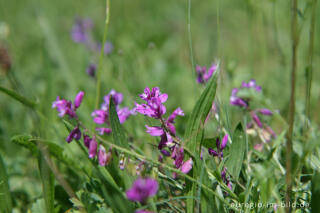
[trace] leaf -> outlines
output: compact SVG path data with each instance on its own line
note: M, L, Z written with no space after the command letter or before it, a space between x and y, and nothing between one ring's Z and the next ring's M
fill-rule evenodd
M109 114L110 112L110 122L112 130L113 140L114 138L114 143L120 146L125 148L129 148L129 145L124 131L120 123L116 109L112 96L110 98Z
M315 212L314 213L320 212L320 179L320 173L318 172L313 176L312 181L312 189L311 206L311 212Z
M38 159L38 164L40 172L41 180L42 180L43 196L45 201L46 211L48 213L53 213L54 211L54 176L51 170L47 164L46 160L45 160L43 155L40 152Z
M1 155L0 156L0 212L7 213L11 213L12 211L12 203L11 194L9 189L8 178L6 171L6 169L3 161Z
M16 144L24 147L30 150L33 155L37 155L38 154L37 149L37 148L36 144L35 144L31 142L30 143L30 139L33 137L26 135L16 135L11 138L11 141Z
M33 204L31 210L32 213L44 213L45 211L45 203L44 199L39 199L34 203Z
M244 133L241 123L239 123L236 128L234 132L234 135L232 140L233 142L231 145L229 153L229 157L226 161L226 166L228 171L236 181L238 179L244 158L244 154L246 150L245 134Z
M35 108L36 104L35 102L31 101L19 94L14 91L7 89L1 86L0 87L0 91L6 94L14 99L18 101L26 106L27 106L33 109Z
M194 108L188 121L184 138L185 143L185 147L195 156L193 169L190 173L195 179L197 174L197 169L199 166L199 160L202 140L204 131L203 130L205 121L211 109L215 96L217 85L217 80L219 72L217 69L214 73L211 79L208 83L205 89L201 95ZM196 184L188 181L187 184L187 195L191 197L196 195ZM187 199L187 212L194 212L194 199Z
M204 123L209 113L213 103L215 96L219 71L215 71L211 79L207 85L205 89L201 95L194 108L188 121L185 134L184 139L186 142L186 148L192 152L195 153L195 156L200 156L200 143L203 135L203 131L200 131L203 129ZM196 143L198 142L199 144Z

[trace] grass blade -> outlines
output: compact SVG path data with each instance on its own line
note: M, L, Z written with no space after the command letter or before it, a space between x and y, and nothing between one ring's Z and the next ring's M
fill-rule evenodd
M197 169L199 165L198 158L200 157L201 143L203 136L204 130L203 132L204 125L206 118L209 113L213 103L215 96L217 85L217 80L219 72L220 71L216 70L211 79L204 90L196 104L188 121L184 138L185 142L185 146L189 151L195 155L196 159L194 159L194 167L192 173L195 179L197 173ZM191 196L196 196L196 187L195 183L188 182L187 185L188 192L188 196L193 197ZM187 199L187 212L194 212L194 199Z
M112 130L113 140L114 138L114 143L120 146L125 148L129 148L128 141L127 141L125 133L120 123L116 109L112 96L110 99L109 113L110 111L110 122Z
M234 179L237 180L239 176L244 158L244 154L246 151L246 143L244 131L242 126L240 122L236 127L233 138L229 153L229 157L226 162L226 165L227 169Z
M6 94L14 99L18 101L24 105L29 107L33 109L35 108L36 104L35 102L31 101L19 94L14 91L8 89L1 86L0 87L0 91Z
M40 172L41 179L42 181L43 195L45 202L46 208L46 212L49 213L53 213L54 211L54 176L50 168L47 164L47 163L42 154L40 154L38 158L38 164Z
M7 213L13 212L12 211L12 205L11 194L9 189L8 178L6 171L6 169L3 161L1 155L0 156L0 212Z

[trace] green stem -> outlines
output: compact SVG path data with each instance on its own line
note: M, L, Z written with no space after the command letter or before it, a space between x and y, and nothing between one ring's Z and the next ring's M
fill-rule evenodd
M187 23L188 29L188 36L189 42L190 56L192 68L192 72L194 73L194 64L193 47L192 42L191 25L191 0L188 0L188 21L187 19L188 25Z
M288 118L289 128L287 136L286 151L286 193L285 197L286 201L286 213L292 212L291 204L290 206L291 201L292 185L292 142L294 125L295 113L295 90L296 80L297 58L298 35L297 30L297 0L292 0L292 8L291 29L292 49L292 53L291 76L291 94L290 99L289 114Z
M106 41L107 37L108 28L109 22L110 12L109 8L110 4L110 0L106 0L106 16L104 32L103 39L101 46L101 49L100 54L98 68L97 73L97 77L96 94L95 109L99 108L99 102L101 90L101 73L102 65L104 54L104 45Z
M316 14L316 10L317 0L313 0L312 4L311 19L310 23L309 42L308 62L308 66L306 72L306 96L305 107L306 115L309 120L312 118L310 116L311 112L310 108L311 90L312 82L313 66L314 46L315 23L316 19L315 20Z

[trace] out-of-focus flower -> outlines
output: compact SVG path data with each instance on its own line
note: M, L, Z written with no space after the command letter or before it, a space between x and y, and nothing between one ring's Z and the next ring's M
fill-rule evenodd
M73 139L78 140L80 140L81 136L81 132L79 128L80 127L75 127L70 133L66 139L66 140L69 144Z
M202 67L198 65L196 67L197 78L197 82L201 84L204 84L209 81L209 80L212 76L215 71L216 71L217 67L217 65L216 64L212 64L208 69L204 66Z
M92 77L95 77L95 75L97 68L96 64L89 64L89 65L86 70L87 74Z
M188 159L190 160L185 161L182 165L180 169L182 172L186 174L190 172L188 171L191 171L193 164L192 158Z
M154 196L157 193L158 189L158 183L155 179L149 178L138 178L133 184L132 186L126 193L128 200L133 201L137 201L143 203L147 200L147 198Z
M74 25L73 25L71 33L73 41L77 43L84 43L88 42L89 38L89 31L93 26L93 24L91 20L87 18L85 18L87 19L77 18Z

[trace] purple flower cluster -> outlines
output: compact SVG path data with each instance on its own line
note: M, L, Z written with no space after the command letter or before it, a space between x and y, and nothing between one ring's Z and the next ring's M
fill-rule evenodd
M149 178L138 178L133 184L131 188L126 191L126 193L128 200L133 201L144 203L146 202L147 198L154 196L157 193L158 189L158 183L155 179Z
M112 158L112 150L111 147L107 153L106 150L104 146L100 144L99 147L99 151L98 148L98 144L94 135L91 139L91 137L85 134L84 133L83 138L84 144L88 151L89 158L92 159L98 156L98 161L100 166L104 166L109 164Z
M197 80L198 83L203 84L207 83L212 76L213 74L216 70L217 69L217 65L216 64L212 64L211 67L208 68L204 66L202 67L199 65L196 66Z
M96 41L95 42L92 36L91 37L91 32L94 26L94 25L91 19L87 18L83 18L77 17L71 31L71 36L73 41L77 43L81 43L87 46L90 50L99 52L101 49L101 43ZM106 55L111 53L113 49L113 46L111 42L107 41L103 46L104 54L106 54Z
M67 114L70 119L75 118L77 121L78 117L76 111L80 106L82 102L84 96L84 92L82 91L80 91L76 96L74 101L72 104L72 102L68 100L62 99L58 96L56 100L53 102L52 107L57 109L59 117L63 117ZM73 139L78 140L80 140L81 136L81 131L79 127L79 124L77 124L77 125L70 133L66 139L66 140L69 144Z
M246 89L253 90L253 91L261 94L262 90L261 86L257 85L255 80L251 80L247 83L242 81L242 84L240 88L234 88L231 95L230 100L230 104L245 109L250 114L251 120L247 125L247 129L249 129L253 128L263 130L261 131L269 136L270 137L266 137L266 141L270 141L272 139L270 138L275 138L276 136L275 132L273 131L271 127L261 121L261 116L272 116L273 114L274 113L270 110L265 108L256 109L252 109L252 107L250 107L250 98L246 97L239 97L239 92L242 90Z
M87 18L83 18L77 17L71 31L71 35L72 39L74 42L83 44L90 50L94 52L100 52L101 50L101 46L102 46L100 42L94 40L94 39L91 32L94 26L94 25L91 19ZM112 51L113 50L113 46L111 42L110 41L106 41L103 46L103 51L105 55L109 55ZM95 77L95 72L97 68L96 65L91 63L92 64L89 64L86 71L89 76L91 77Z
M185 116L183 111L179 106L166 120L163 116L166 112L166 108L164 105L168 98L168 95L164 93L163 95L158 87L155 87L150 90L149 88L144 88L144 93L140 94L140 98L147 103L141 104L136 103L136 107L135 110L141 114L159 120L162 126L150 126L146 125L146 132L153 136L160 136L161 139L158 145L158 149L160 150L162 154L166 156L170 156L174 161L175 166L183 172L188 173L192 168L193 163L191 158L185 162L183 162L184 156L184 148L180 147L176 137L176 130L174 125L176 116Z
M63 117L67 114L70 118L74 118L77 117L76 112L76 111L80 106L85 92L81 91L76 95L74 102L73 104L71 101L69 101L64 99L60 99L59 95L56 99L57 100L53 102L52 107L52 108L56 108L56 109L59 113L59 117Z
M123 100L123 96L121 93L117 93L116 91L112 89L109 93L108 95L104 96L104 102L101 106L101 108L96 110L92 112L93 121L97 124L107 124L108 127L109 125L109 119L108 121L109 113L109 107L110 97L112 96L114 102L116 106L117 113L121 124L125 122L128 118L130 115L134 114L134 110L129 110L129 108L127 107L120 108L119 104L121 104ZM96 128L96 130L100 135L109 134L111 133L111 129L107 127L98 127L100 128Z
M218 158L220 162L223 160L223 151L227 144L229 137L227 133L223 138L221 142L219 138L216 139L216 145L217 149L215 150L211 148L208 148L208 153L213 156ZM221 173L221 177L224 183L231 189L232 189L232 183L229 176L228 178L226 173L227 171L226 167L224 167Z

